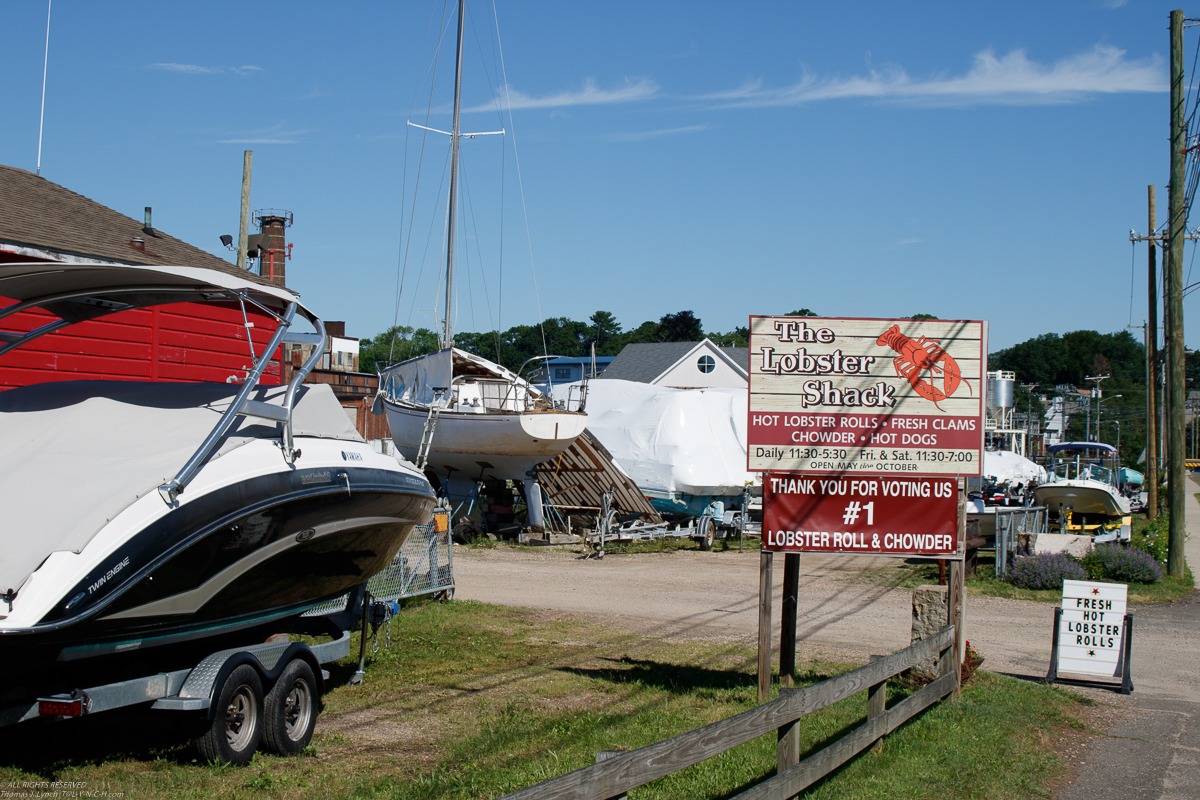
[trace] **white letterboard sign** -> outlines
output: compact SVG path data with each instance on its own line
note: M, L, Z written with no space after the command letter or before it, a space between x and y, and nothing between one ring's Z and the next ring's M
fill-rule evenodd
M1125 633L1124 624L1126 609L1127 585L1108 583L1065 580L1063 585L1062 612L1059 631L1058 654L1058 671L1109 677L1123 677L1121 658Z

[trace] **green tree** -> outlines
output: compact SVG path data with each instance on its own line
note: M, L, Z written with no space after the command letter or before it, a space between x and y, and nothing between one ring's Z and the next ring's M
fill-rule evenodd
M667 342L678 342L699 341L704 338L701 322L690 309L672 314L666 314L660 320L659 324L658 341Z
M610 352L618 341L621 331L621 327L613 314L607 311L597 311L589 318L592 328L592 339L596 345L596 351L598 355L615 355L620 351Z
M723 347L747 347L749 334L748 327L744 326L733 329L733 331L726 333L709 332L705 335L716 344Z
M785 316L817 317L819 315L807 308L801 308L801 309L790 312Z
M935 315L922 313L913 315L908 319L917 320L935 320L940 319Z
M372 373L388 362L397 362L437 351L438 347L437 334L426 328L415 329L410 326L395 326L374 337L361 339L359 345L359 371Z

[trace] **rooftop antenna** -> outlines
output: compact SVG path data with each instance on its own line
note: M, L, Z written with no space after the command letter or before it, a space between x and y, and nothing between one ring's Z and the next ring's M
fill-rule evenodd
M46 81L48 61L48 48L50 29L50 17L52 5L52 0L48 0L48 5L46 35L43 75L43 82L41 100L41 110L39 124L39 135L36 174L40 176L40 167L42 148L42 136L44 121L44 110Z

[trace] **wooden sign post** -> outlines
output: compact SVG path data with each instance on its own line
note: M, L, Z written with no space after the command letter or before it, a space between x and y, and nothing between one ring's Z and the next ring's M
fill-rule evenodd
M781 687L792 685L795 662L800 552L820 552L853 555L935 558L951 561L948 618L956 627L955 663L964 657L965 477L980 476L983 450L987 323L980 321L827 318L751 317L747 470L764 472L763 532L760 574L758 686L760 703L769 697L772 552L785 552L780 669Z

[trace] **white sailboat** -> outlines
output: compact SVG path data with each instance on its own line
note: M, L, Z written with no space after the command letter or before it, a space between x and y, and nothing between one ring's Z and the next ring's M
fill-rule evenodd
M452 310L460 139L482 134L460 133L460 106L465 0L459 1L449 187L446 244L444 317L438 352L398 363L380 372L380 395L376 402L376 413L386 413L394 443L401 454L445 482L479 481L485 478L519 480L525 484L530 527L541 528L541 496L535 478L535 466L564 452L586 427L586 383L569 396L555 400L507 368L453 346Z

